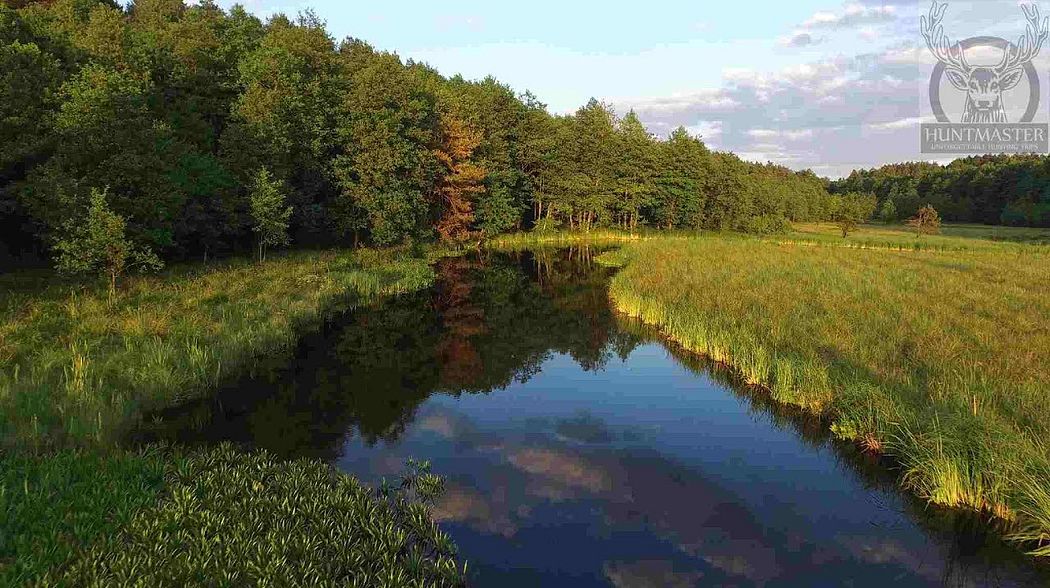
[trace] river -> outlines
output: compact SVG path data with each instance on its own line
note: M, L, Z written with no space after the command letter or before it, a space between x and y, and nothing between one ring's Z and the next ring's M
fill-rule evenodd
M398 475L409 458L426 460L447 485L433 512L467 561L472 586L1022 586L1050 584L1050 571L1003 543L976 517L933 510L897 490L895 473L886 465L832 439L821 421L772 404L761 394L737 383L727 369L682 352L651 329L611 312L605 288L611 271L594 264L593 251L580 249L518 254L485 253L440 261L434 288L346 313L300 343L297 353L227 387L217 397L156 415L154 435L193 443L230 440L290 457L319 457L370 483Z

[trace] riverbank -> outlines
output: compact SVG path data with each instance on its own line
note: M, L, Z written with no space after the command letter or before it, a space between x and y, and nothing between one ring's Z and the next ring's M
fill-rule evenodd
M389 498L390 511L373 520L363 515L382 511L385 497L374 496L333 474L329 466L308 461L284 462L221 448L193 456L169 447L136 452L121 447L121 440L150 411L208 393L228 378L250 370L258 357L285 352L302 334L339 308L427 287L434 278L428 260L390 251L298 252L260 264L239 260L206 266L179 266L158 276L131 279L112 301L102 289L52 281L52 277L13 275L2 278L8 295L0 312L0 437L4 453L0 460L0 529L0 584L48 583L57 579L105 582L150 568L160 583L191 577L219 583L236 580L222 575L239 569L243 578L316 577L323 585L355 578L427 578L455 583L450 543L424 528L429 522L413 497ZM328 566L325 544L334 539L334 532L348 542L371 536L363 545L380 560L358 559ZM118 549L115 537L139 537L138 548ZM223 558L239 554L242 568L222 568ZM186 559L189 545L211 545L197 557ZM322 510L331 522L320 528L309 522ZM382 523L384 532L371 535L361 525ZM252 507L253 519L237 509Z
M1044 325L1050 310L1050 252L1035 246L976 241L967 251L898 250L803 246L758 239L698 237L670 242L656 238L622 248L606 261L623 266L610 285L610 297L618 310L656 326L685 348L734 366L749 383L766 387L775 400L828 416L836 435L897 459L903 467L902 484L935 504L980 510L1009 523L1012 534L1041 555L1050 555L1050 452L1045 441L1050 433L1050 334Z

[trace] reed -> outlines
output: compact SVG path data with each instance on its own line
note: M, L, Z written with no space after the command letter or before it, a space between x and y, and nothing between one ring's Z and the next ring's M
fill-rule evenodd
M981 510L1007 522L1042 555L1050 532L1050 505L1046 489L1050 482L1050 344L1050 249L1032 245L974 239L964 250L815 247L757 239L698 236L688 240L656 238L626 246L605 261L623 267L610 284L610 296L618 310L660 327L667 336L693 351L732 365L749 382L766 388L775 400L826 415L835 434L896 458L903 468L902 483L933 503Z

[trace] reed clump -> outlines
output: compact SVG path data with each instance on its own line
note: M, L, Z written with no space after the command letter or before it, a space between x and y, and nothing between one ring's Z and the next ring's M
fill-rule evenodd
M933 503L982 511L1006 522L1040 554L1046 555L1050 524L1050 444L1050 278L1050 250L1039 246L977 241L964 250L819 247L786 244L757 239L698 236L688 240L656 238L626 246L606 260L623 267L610 284L610 296L618 310L660 327L665 334L687 348L733 366L748 382L765 387L776 400L828 416L834 434L895 458L903 469L902 483Z

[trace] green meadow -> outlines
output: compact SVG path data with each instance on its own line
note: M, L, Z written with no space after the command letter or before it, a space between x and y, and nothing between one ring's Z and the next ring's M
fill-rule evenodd
M424 503L440 489L440 480L418 467L389 489L369 490L323 463L306 460L283 462L264 454L247 454L226 446L193 453L174 447L125 448L121 443L148 412L208 393L228 379L251 370L258 358L288 352L304 330L316 327L334 310L429 286L434 276L428 260L392 251L363 250L351 253L297 252L259 264L243 261L176 267L160 275L131 279L114 298L96 286L58 282L44 274L13 274L2 278L7 295L0 313L0 441L0 585L182 585L187 584L240 585L262 581L291 585L456 585L461 579L451 544L428 517Z
M766 388L775 400L825 415L834 434L899 462L902 484L936 505L981 510L1000 522L1010 535L1041 555L1050 554L1050 493L1045 485L1050 476L1050 355L1050 249L1040 246L1045 231L948 226L942 235L919 238L902 227L866 227L844 240L832 225L806 225L787 235L765 238L717 235L651 237L605 255L604 262L622 267L611 283L610 298L618 310L660 327L667 336L691 350L734 367L750 384Z
M0 585L239 584L265 580L296 585L459 585L465 575L449 538L434 525L425 506L443 484L419 463L391 486L373 490L312 460L281 461L265 453L246 453L226 445L198 451L166 446L130 448L123 443L151 411L198 397L253 369L260 358L289 352L299 336L339 309L430 286L434 278L430 259L398 250L361 250L353 252L296 252L260 264L240 260L174 267L156 276L130 278L114 298L102 287L55 280L51 274L17 273L0 278L8 294L0 311L0 401L2 452L0 471ZM600 232L502 235L487 246L515 250L581 243L610 248L598 261L619 268L609 288L616 309L655 325L686 348L731 366L750 384L765 389L774 400L821 414L836 435L897 461L902 485L934 504L983 511L1029 551L1047 556L1050 536L1050 454L1046 441L1050 432L1050 329L1050 253L1041 230L950 226L937 236L917 237L902 226L868 226L844 240L833 225L811 224L782 235L758 237L731 233Z

